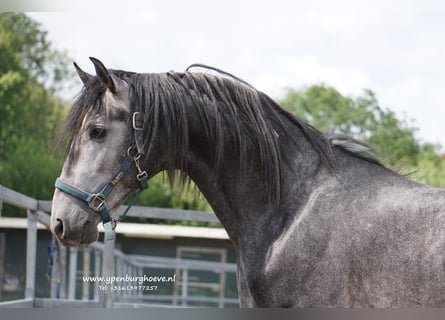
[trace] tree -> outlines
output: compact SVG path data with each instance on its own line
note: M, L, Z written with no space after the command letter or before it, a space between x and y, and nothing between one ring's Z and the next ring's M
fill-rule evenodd
M55 135L67 109L67 104L56 96L56 92L67 82L71 81L72 72L67 71L68 61L67 55L54 50L48 41L45 32L40 25L32 20L24 14L0 13L0 183L30 196L42 199L50 198L54 190L53 186L54 180L60 171L62 159L56 156L53 151Z

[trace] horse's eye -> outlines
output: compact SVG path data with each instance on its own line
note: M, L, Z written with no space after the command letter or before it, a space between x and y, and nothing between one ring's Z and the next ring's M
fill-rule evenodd
M105 128L101 127L92 127L89 134L90 136L90 138L96 140L101 139L105 137L106 132Z

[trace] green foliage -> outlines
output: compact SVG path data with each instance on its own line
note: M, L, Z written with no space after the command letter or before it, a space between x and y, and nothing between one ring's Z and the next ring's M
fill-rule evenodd
M407 166L407 170L410 170L412 178L419 182L434 186L445 187L445 155L440 155L438 151L440 146L429 145L431 144L426 144L422 146L422 150L417 156L414 161Z
M50 199L54 189L53 186L54 180L60 171L62 159L53 155L54 139L59 125L63 118L68 106L54 94L65 82L70 80L70 74L64 67L68 65L66 56L52 49L41 26L29 18L24 14L0 13L0 183L13 189L39 199Z
M42 152L42 150L48 151L48 148L31 139L24 139L22 143L19 143L17 148L11 153L7 160L0 164L0 170L1 176L0 180L2 184L20 192L38 199L50 199L54 191L54 182L60 171L61 164L63 159L54 156L49 153Z
M374 93L366 89L361 97L354 98L342 96L336 89L323 85L315 85L299 91L288 89L286 96L281 102L284 107L320 130L324 132L336 132L352 136L360 140L365 141L375 147L376 156L390 166L395 167L401 166L404 172L414 172L412 177L423 183L439 186L445 186L444 157L439 154L440 147L420 142L416 135L418 130L408 120L397 118L394 112L389 109L385 110L381 108Z
M166 173L161 173L151 178L149 184L150 184L150 188L142 194L138 203L141 205L165 208L178 208L205 211L211 211L211 210L208 204L196 188L192 183L189 188L186 187L183 191L170 185Z

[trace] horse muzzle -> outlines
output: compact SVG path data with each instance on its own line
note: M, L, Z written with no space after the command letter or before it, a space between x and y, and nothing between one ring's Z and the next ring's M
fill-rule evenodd
M51 228L54 234L60 242L65 246L71 246L75 247L84 244L89 244L96 241L98 238L99 232L98 234L97 226L91 221L87 221L78 228L70 228L68 222L61 219L57 219L55 223L54 227Z
M94 213L90 213L87 208L82 208L82 203L80 206L72 205L73 200L68 198L65 194L56 191L53 200L53 204L50 228L52 232L63 245L68 246L78 246L82 244L88 244L98 240L98 233L97 226L101 221L100 216Z

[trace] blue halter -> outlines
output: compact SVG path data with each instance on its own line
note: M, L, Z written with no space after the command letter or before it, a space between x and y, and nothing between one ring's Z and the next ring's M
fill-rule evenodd
M105 235L106 240L112 240L114 236L113 231L118 220L126 215L131 207L132 207L139 197L140 193L149 187L148 182L148 176L147 172L141 169L139 161L142 155L136 135L136 131L142 131L142 125L140 119L140 113L136 111L133 115L133 128L131 136L132 141L131 146L128 150L126 156L123 160L119 169L112 177L110 181L104 185L98 193L89 193L69 184L64 182L59 178L56 179L55 186L57 189L70 195L87 203L89 207L96 212L101 213ZM116 185L129 169L133 162L137 171L136 178L139 182L139 190L133 198L121 217L117 219L112 219L105 202L106 198L110 195ZM130 155L134 152L134 156Z

